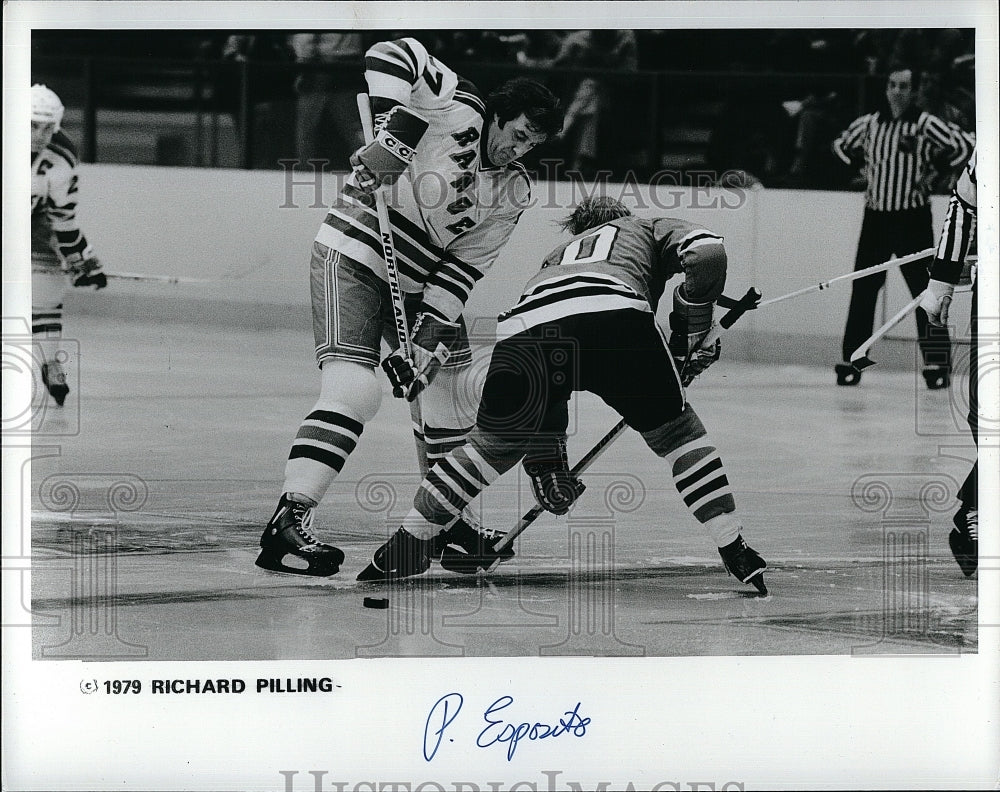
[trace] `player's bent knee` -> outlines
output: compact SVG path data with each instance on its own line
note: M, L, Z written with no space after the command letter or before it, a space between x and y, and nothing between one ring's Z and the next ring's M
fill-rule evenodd
M492 432L485 431L480 427L476 425L469 434L468 444L477 452L484 462L500 475L514 467L520 460L527 449L527 438L508 438Z
M680 415L655 429L642 433L642 437L650 448L657 456L664 457L686 444L705 436L707 431L689 403Z
M377 414L382 398L382 390L372 368L355 362L335 359L324 361L321 371L321 401L326 404L337 405L351 417L363 423L370 421Z
M441 369L421 396L421 408L423 421L426 425L440 427L468 427L474 424L478 402L474 395L465 391L471 386L465 374L466 369Z

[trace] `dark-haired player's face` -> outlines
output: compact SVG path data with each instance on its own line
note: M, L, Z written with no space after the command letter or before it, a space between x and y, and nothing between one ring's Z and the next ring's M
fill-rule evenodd
M532 123L523 113L500 127L498 116L494 116L489 126L486 144L486 152L491 164L495 166L503 166L523 156L536 146L545 141L547 136Z

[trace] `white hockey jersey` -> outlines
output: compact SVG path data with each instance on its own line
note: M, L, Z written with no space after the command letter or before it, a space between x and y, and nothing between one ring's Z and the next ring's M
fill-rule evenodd
M75 147L65 134L56 131L47 147L33 156L31 167L31 248L33 257L49 258L57 254L61 262L74 263L93 257L93 252L77 224L76 214L78 187L77 165L78 159Z
M510 237L519 218L530 201L530 178L517 161L503 167L484 167L482 153L486 121L486 106L475 88L434 57L416 39L408 38L375 44L366 54L366 78L371 96L399 101L429 122L406 173L386 189L402 291L422 294L424 304L445 319L457 318L476 282L481 279ZM367 206L352 174L320 229L317 241L366 266L386 281L387 277L374 207Z

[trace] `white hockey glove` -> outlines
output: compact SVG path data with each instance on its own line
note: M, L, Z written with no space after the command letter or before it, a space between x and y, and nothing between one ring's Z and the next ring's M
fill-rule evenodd
M397 105L378 119L378 127L373 141L360 148L351 155L350 162L361 190L370 193L382 185L394 183L411 163L417 146L427 129L429 123L402 105Z
M926 312L929 324L936 326L947 326L949 311L955 287L951 284L941 281L931 279L924 293L918 306Z
M96 291L107 287L107 278L98 259L92 257L87 259L67 264L67 271L71 278L73 287L83 287L94 286Z
M460 327L457 322L445 322L426 312L421 312L417 316L411 335L412 357L404 357L398 349L381 363L392 385L394 396L412 402L429 384L450 355L450 349L457 339Z
M555 438L546 438L535 442L522 461L524 469L531 481L533 493L539 505L547 511L557 515L566 514L585 489L584 483L571 472L568 463L565 435Z
M713 303L695 303L687 300L683 285L676 288L673 294L673 309L669 317L671 332L668 346L677 364L683 385L687 387L693 379L718 360L721 354L721 343L718 339L707 348L701 345L713 325Z

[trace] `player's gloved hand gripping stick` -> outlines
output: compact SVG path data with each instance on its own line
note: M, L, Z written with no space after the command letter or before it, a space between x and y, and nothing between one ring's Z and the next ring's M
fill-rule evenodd
M752 287L740 300L727 299L718 301L728 306L729 310L712 327L703 340L702 346L710 345L714 346L724 333L747 311L756 308L762 294ZM569 473L575 478L586 471L627 428L626 422L622 419L600 439L577 463ZM536 520L545 509L540 505L536 504L523 515L515 526L494 544L494 552L499 553L512 544L514 540ZM500 557L493 562L487 571L492 571L506 558Z
M393 387L393 395L414 401L449 355L448 347L442 337L448 336L452 326L428 314L420 314L414 329L416 337L412 339L408 329L390 221L385 197L378 189L381 184L394 182L395 178L372 177L372 183L367 185L374 200L392 304L398 350L381 363ZM355 159L369 171L378 163L394 162L397 170L395 176L402 172L412 159L413 150L402 145L383 129L377 141L375 137L369 95L357 94L357 103L366 145L352 157L352 166ZM409 121L410 112L401 112ZM365 182L365 177L359 174L359 180ZM354 165L357 173L360 165ZM457 335L457 324L453 329Z

